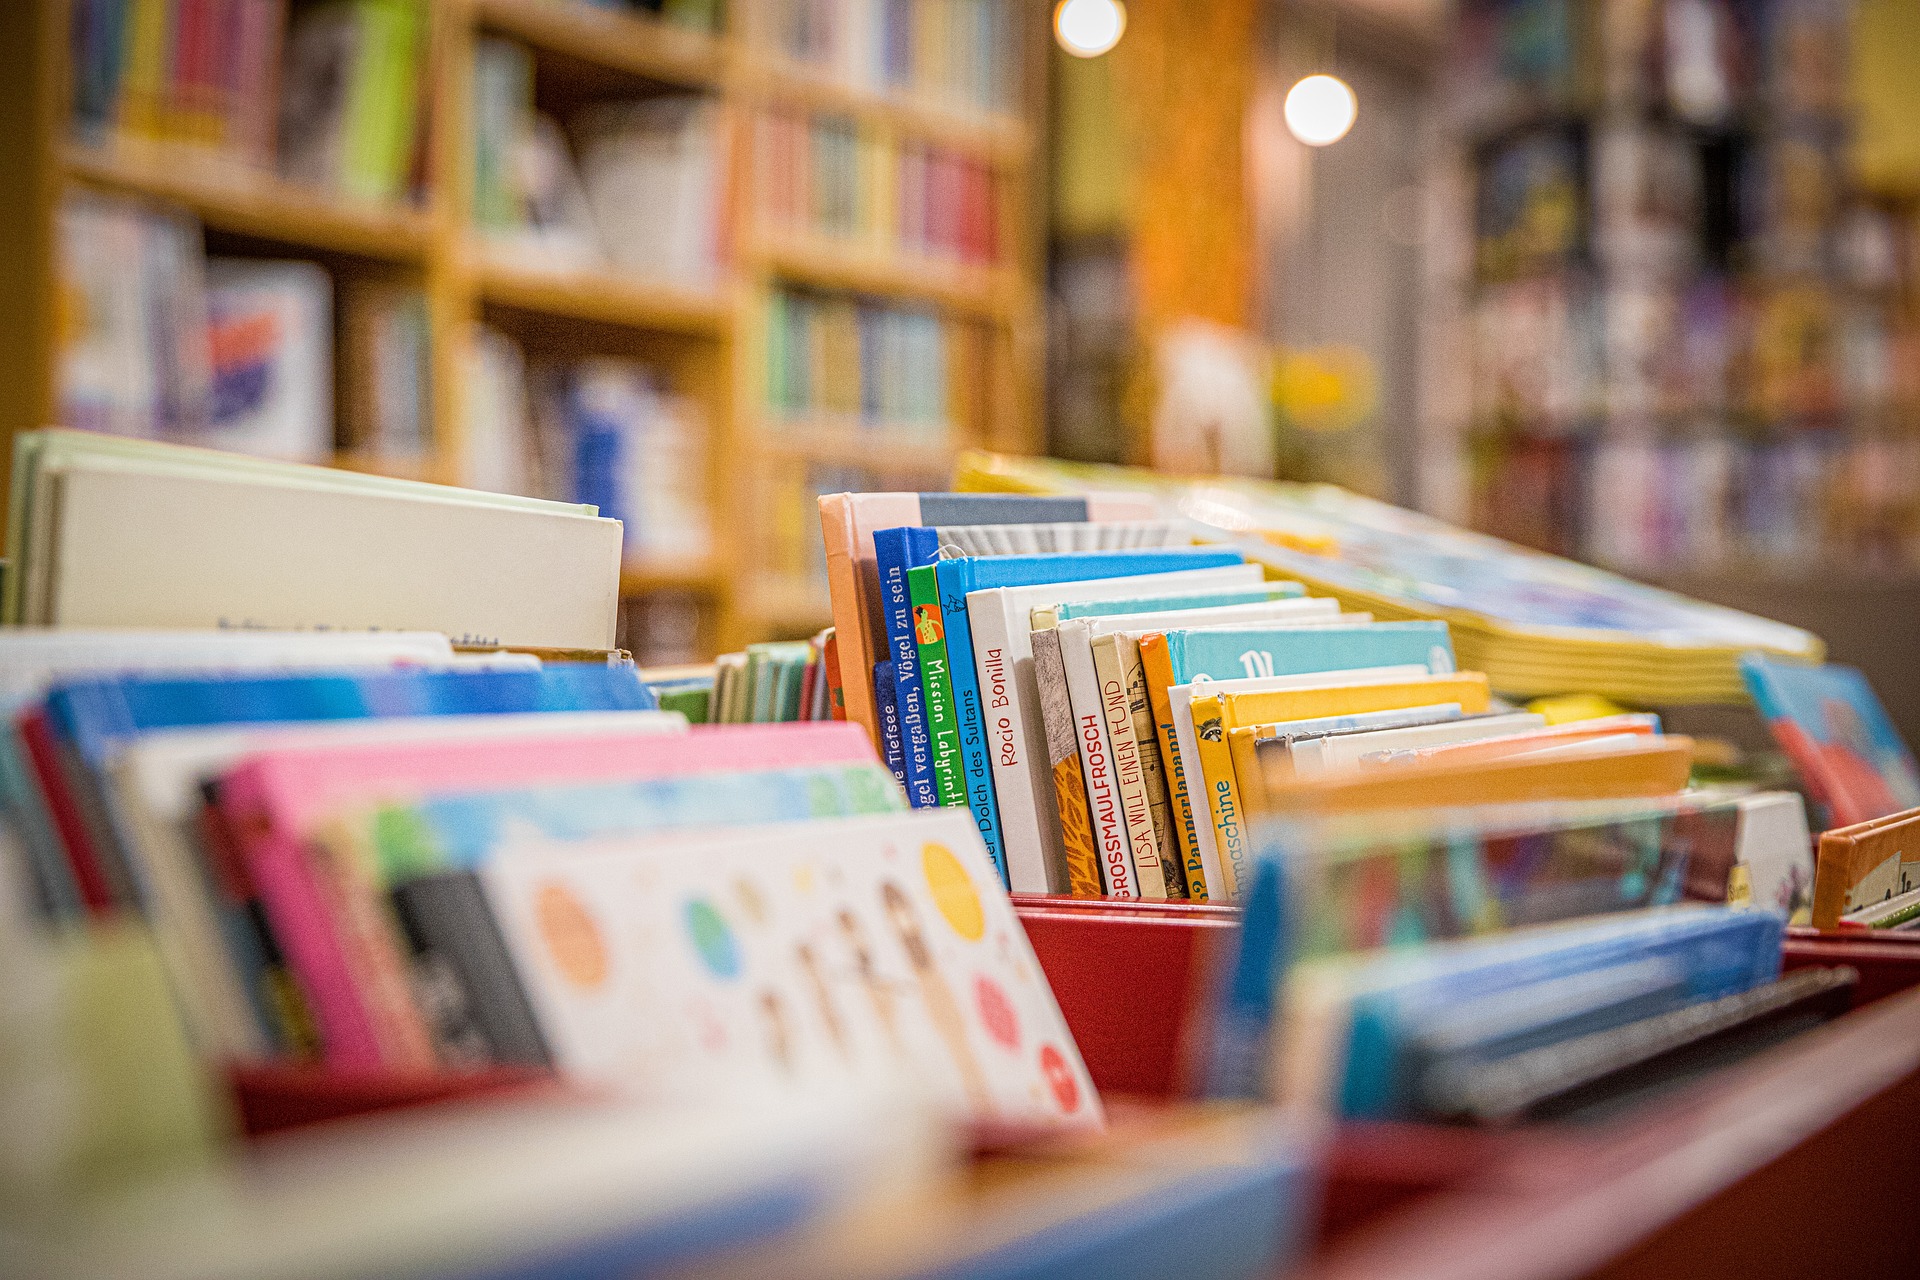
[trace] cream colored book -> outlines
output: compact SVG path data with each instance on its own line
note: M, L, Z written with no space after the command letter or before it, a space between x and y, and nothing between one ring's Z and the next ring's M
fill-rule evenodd
M134 470L97 460L53 474L48 536L35 551L45 565L44 610L25 619L50 625L185 628L438 630L460 643L605 649L614 644L619 592L621 525L567 508L513 508L420 496L255 483L245 479Z
M1164 838L1164 821L1156 823L1145 768L1146 756L1158 754L1150 739L1143 750L1136 733L1127 672L1120 652L1124 637L1112 634L1092 638L1090 649L1101 709L1113 755L1114 776L1120 787L1121 806L1143 898L1185 897L1179 862ZM1164 815L1164 797L1158 806ZM1139 683L1144 698L1144 680Z

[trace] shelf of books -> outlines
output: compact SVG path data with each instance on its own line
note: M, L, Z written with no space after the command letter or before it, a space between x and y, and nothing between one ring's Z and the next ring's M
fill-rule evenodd
M805 459L938 478L959 447L1031 441L1036 287L1024 227L1029 157L1022 45L1031 35L1008 0L956 0L924 9L863 0L723 6L696 0L624 8L576 0L359 0L286 6L254 0L206 11L184 0L106 7L37 0L12 17L38 55L4 107L36 141L7 183L40 228L0 251L44 318L18 350L22 376L5 401L8 433L48 422L592 504L626 522L636 565L695 555L703 636L736 642L766 633L769 610L734 608L764 547L786 535L762 514L806 493ZM834 315L834 324L775 339L768 317L788 297ZM647 571L623 579L635 596L674 591L678 576ZM851 344L803 356L780 342L828 337ZM769 498L736 511L742 485ZM857 386L828 388L852 362ZM954 387L993 388L960 404ZM778 554L804 560L807 540Z
M759 564L743 595L807 637L645 670L614 646L621 630L692 648L686 611L657 607L701 588L690 548L635 557L630 531L586 504L432 485L86 432L43 429L16 437L0 650L0 957L16 998L0 1004L0 1113L19 1190L0 1197L10 1269L29 1276L528 1275L1324 1277L1766 1274L1907 1274L1920 1169L1920 771L1866 682L1798 628L1688 600L1328 487L1185 479L1003 455L963 456L953 490L837 490L769 516L809 522L826 566ZM1664 708L1701 703L1760 712L1779 761L1674 732ZM586 351L563 392L593 411L659 390Z

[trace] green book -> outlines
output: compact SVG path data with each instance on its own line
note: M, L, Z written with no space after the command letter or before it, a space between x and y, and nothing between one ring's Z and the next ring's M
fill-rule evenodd
M689 685L655 690L661 710L682 712L690 724L707 724L713 711L714 685Z
M924 710L932 756L932 769L941 806L967 807L968 799L961 757L959 730L948 667L948 654L934 565L910 568L907 574L913 626L920 666Z

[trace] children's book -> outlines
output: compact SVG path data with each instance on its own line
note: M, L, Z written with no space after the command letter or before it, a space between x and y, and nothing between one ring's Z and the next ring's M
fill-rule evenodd
M533 840L507 849L484 866L481 879L561 1070L583 1078L617 1079L655 1099L677 1103L802 1095L834 1086L903 1082L951 1116L979 1122L1078 1130L1102 1124L1101 1102L967 812L937 808L908 814L599 842L559 849Z
M899 717L909 797L916 807L935 807L940 803L933 772L933 755L908 576L910 570L933 564L939 549L936 531L926 526L876 530L874 536L889 656L894 666L896 711Z
M1812 924L1819 929L1835 929L1844 915L1883 903L1920 888L1920 809L1912 809L1821 833L1819 841L1813 899Z
M1741 661L1742 674L1774 736L1817 803L1827 809L1827 826L1848 826L1920 806L1920 769L1860 671L1832 664L1813 666L1749 654Z
M964 807L968 804L953 698L949 656L935 566L928 564L911 569L908 574L914 638L917 645L933 772L939 802L941 806Z

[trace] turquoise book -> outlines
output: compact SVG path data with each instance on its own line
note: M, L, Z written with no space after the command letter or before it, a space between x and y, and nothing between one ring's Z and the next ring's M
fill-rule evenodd
M1373 667L1421 664L1436 673L1452 672L1456 665L1447 624L1435 621L1409 621L1322 627L1197 629L1166 631L1168 658L1175 684L1186 684L1203 677L1215 680L1295 675Z
M969 593L993 588L1035 586L1229 566L1246 562L1241 552L1228 548L1184 548L1149 551L1114 551L944 559L935 566L948 649L949 667L968 803L1003 881L1007 879L1006 854L993 785L985 718L967 610Z

